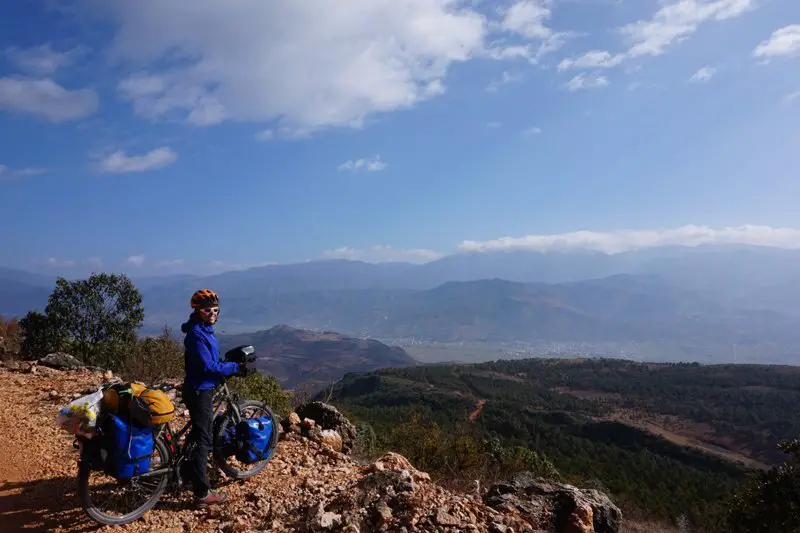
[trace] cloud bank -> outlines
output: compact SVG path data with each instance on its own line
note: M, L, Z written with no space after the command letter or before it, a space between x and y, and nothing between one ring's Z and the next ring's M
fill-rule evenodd
M745 225L734 227L712 228L707 226L688 225L672 229L626 230L611 232L579 231L559 234L531 235L519 237L505 237L484 241L465 240L458 246L458 250L469 252L576 250L581 249L597 251L611 254L640 249L671 245L688 246L695 246L707 244L729 244L758 245L794 249L800 248L800 229L788 228L775 228L767 226Z
M428 249L397 249L387 245L377 245L364 249L360 249L348 247L341 247L331 250L326 251L321 254L322 258L333 259L340 259L359 260L367 262L401 262L422 263L434 260L442 257L442 254Z

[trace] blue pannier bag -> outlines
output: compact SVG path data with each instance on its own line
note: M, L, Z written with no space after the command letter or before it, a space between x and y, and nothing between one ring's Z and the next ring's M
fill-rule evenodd
M214 428L214 435L219 435L219 440L215 445L216 453L226 458L234 455L237 451L236 438L236 428L232 425L226 426L225 431L219 434L219 426L224 423L225 417L221 414L215 419Z
M110 427L111 431L111 436L109 444L110 474L120 481L149 472L151 465L151 459L154 449L154 427L140 427L125 421L121 418L112 414Z
M274 430L272 417L267 416L250 419L240 422L236 427L236 459L244 463L253 463L270 458L274 452L272 439Z

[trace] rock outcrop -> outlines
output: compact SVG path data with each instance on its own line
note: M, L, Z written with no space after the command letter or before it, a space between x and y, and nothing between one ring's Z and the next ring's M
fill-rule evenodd
M61 352L54 352L56 353L51 353L39 359L37 364L60 370L74 370L82 368L84 365L75 357L69 354Z
M335 432L341 440L337 450L347 454L351 452L357 436L356 427L333 406L323 402L315 401L299 407L296 411L296 417L289 417L284 423L284 429L291 431L294 426L299 426L303 435L316 440L324 439L333 444L337 439L331 432ZM306 422L306 420L312 421L312 423Z
M528 473L520 473L511 482L498 484L490 488L484 497L485 503L500 511L520 513L531 518L542 517L549 517L549 525L554 531L576 533L615 533L620 530L622 515L620 509L602 492L592 489L579 489L571 485L549 482Z

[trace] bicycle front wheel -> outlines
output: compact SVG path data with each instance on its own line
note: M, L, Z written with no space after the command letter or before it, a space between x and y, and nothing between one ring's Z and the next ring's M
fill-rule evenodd
M155 476L135 477L128 481L121 483L101 470L92 469L89 460L80 460L78 475L78 491L81 503L88 515L97 522L104 525L123 525L139 519L156 505L166 488L169 477L167 473ZM151 470L163 468L169 464L169 455L165 445L160 438L156 440L154 453L151 459Z
M235 479L245 479L253 476L265 468L270 459L265 459L252 463L245 463L237 460L235 456L229 456L224 453L224 448L220 443L224 442L225 434L229 427L235 423L230 415L225 415L214 429L214 458L220 469L229 477ZM271 409L262 402L251 400L244 400L238 405L243 419L259 418L265 416L270 418L273 422L273 429L269 443L270 449L274 450L278 440L278 430L279 420Z

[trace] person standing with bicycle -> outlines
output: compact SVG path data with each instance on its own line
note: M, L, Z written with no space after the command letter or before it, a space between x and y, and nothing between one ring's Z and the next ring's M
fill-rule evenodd
M190 302L193 311L186 323L182 324L181 331L185 333L184 346L185 377L182 388L183 400L189 411L192 426L188 438L193 440L196 444L195 452L188 466L188 473L192 483L197 507L201 508L228 501L225 493L211 491L207 470L209 453L212 447L213 407L212 403L213 391L227 377L242 374L243 370L238 363L220 361L219 350L213 327L219 315L219 297L214 291L207 289L200 289L192 295Z

